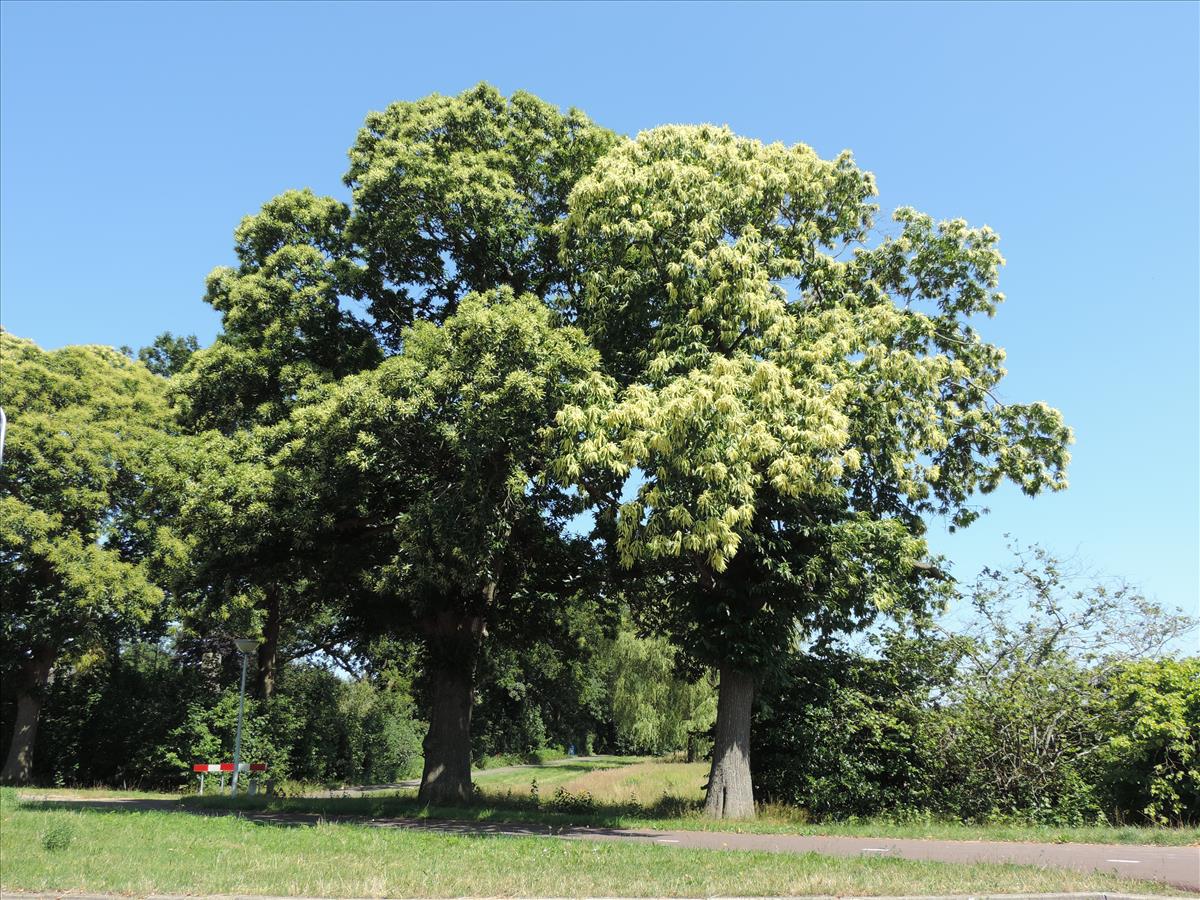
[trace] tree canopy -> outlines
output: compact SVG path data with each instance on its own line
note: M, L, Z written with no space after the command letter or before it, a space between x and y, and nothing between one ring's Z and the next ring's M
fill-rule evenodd
M310 649L331 643L329 602L311 590L307 561L298 556L297 518L278 491L279 473L272 468L271 456L286 437L287 418L306 394L351 373L374 367L382 358L373 333L349 308L360 272L349 260L345 229L350 210L342 202L307 191L288 191L267 202L258 214L246 217L234 232L238 267L218 267L208 276L205 300L222 314L222 331L213 345L192 355L170 386L178 420L196 437L179 451L175 492L176 514L192 540L189 567L180 573L181 589L191 593L182 617L198 631L260 633L258 692L266 699L272 694L280 641Z
M537 298L504 288L467 297L441 325L421 321L403 333L403 351L369 372L345 380L321 402L296 412L296 437L285 464L300 479L298 491L322 504L311 515L336 529L349 522L342 567L357 574L360 588L382 599L381 617L399 631L419 634L425 641L428 666L438 673L422 796L462 799L469 791L469 727L474 668L484 630L498 626L509 599L530 588L544 566L570 582L573 566L557 538L570 502L545 481L546 451L541 435L565 400L571 385L591 372L599 360L579 330L558 325L556 315Z
M200 347L195 335L186 335L175 336L169 330L155 338L152 344L141 348L137 351L136 358L144 364L152 372L165 378L176 374L182 370L190 358ZM133 356L132 350L122 348L126 355Z
M266 203L258 214L246 217L234 233L239 267L218 267L208 276L205 300L222 315L222 331L213 345L193 355L172 388L181 419L195 430L215 429L227 433L253 425L272 425L284 419L306 389L375 365L381 358L370 330L346 308L357 272L348 262L344 229L349 212L344 203L306 191L288 191Z
M708 673L720 672L708 814L752 816L750 708L757 689L794 671L799 655L827 656L837 636L866 628L882 615L922 621L952 586L924 539L930 518L966 527L981 513L972 499L1008 480L1030 495L1065 488L1071 431L1052 407L1000 402L1004 354L978 331L1000 305L998 237L989 229L899 208L889 234L878 229L875 181L847 151L828 161L805 145L764 144L717 126L664 125L627 139L521 91L507 97L484 83L453 97L436 95L369 113L349 153L348 202L297 189L276 196L234 230L236 263L210 273L204 299L221 314L222 330L209 348L165 332L135 362L93 347L45 353L5 335L5 365L14 367L14 483L5 503L5 547L23 606L6 612L5 638L30 659L52 642L49 609L80 602L108 624L142 621L168 588L175 617L194 634L261 634L257 689L266 702L290 657L319 651L351 668L419 647L418 690L428 693L422 798L456 802L470 798L471 722L477 694L518 696L531 682L569 692L517 725L485 716L492 736L584 732L605 690L631 744L665 747L706 728ZM622 670L606 679L582 670L603 645ZM76 601L74 579L102 586L104 599ZM645 640L606 641L624 616ZM590 506L595 528L585 538L578 515Z
M368 311L387 342L394 344L401 330L420 318L440 319L453 313L464 295L506 285L517 294L530 293L543 299L560 294L573 277L559 256L558 221L565 215L568 193L616 139L613 133L592 123L582 112L572 109L565 113L531 94L519 91L507 98L491 85L481 84L456 96L432 95L417 101L392 103L385 111L369 113L350 154L350 167L344 179L352 191L354 211L348 227L365 270L360 292L368 300Z
M148 559L177 552L178 546L146 503L155 449L168 425L164 381L110 347L84 346L45 352L31 342L0 331L0 402L11 419L0 478L0 591L3 604L1 635L5 673L18 687L18 720L2 779L20 782L28 777L41 696L56 661L80 657L99 646L106 636L134 633L148 624L163 599L163 592L148 575Z
M1003 405L994 399L1004 353L978 337L970 317L995 312L1000 257L993 232L953 220L939 224L907 208L895 213L901 234L872 244L874 182L846 153L826 162L805 146L766 145L713 126L664 126L614 148L572 192L563 256L581 272L580 321L598 345L610 370L591 379L558 418L559 476L583 489L593 502L616 505L613 485L638 472L636 496L616 507L616 542L622 564L675 560L666 602L683 610L676 633L701 626L700 643L722 669L722 685L739 698L719 720L708 807L712 814L752 815L748 759L751 676L792 641L795 623L823 610L857 606L860 620L876 609L921 605L920 583L928 581L923 516L937 512L965 525L975 516L966 499L1009 478L1029 493L1064 487L1070 432L1057 412L1043 404ZM723 724L737 722L722 748Z

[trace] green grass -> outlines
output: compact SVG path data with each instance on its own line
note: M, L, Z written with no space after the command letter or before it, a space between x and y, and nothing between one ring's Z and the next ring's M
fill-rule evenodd
M883 837L970 841L994 841L1052 843L1081 843L1180 846L1200 845L1200 828L1167 828L1095 826L1060 826L1025 824L996 824L973 825L959 822L918 822L875 819L847 822L792 823L768 807L759 819L742 827L744 831L760 833L790 833L808 835ZM717 830L711 822L700 819L687 826L679 826Z
M1163 886L1102 875L1010 865L951 865L903 860L695 850L648 845L534 838L478 837L343 824L319 824L314 827L260 824L236 817L205 817L179 812L91 811L18 804L12 791L0 793L0 853L3 857L2 891L99 891L131 894L190 893L332 896L656 896L841 894L846 895L1108 891L1172 893Z
M181 792L124 790L101 787L84 788L72 787L25 787L19 792L26 798L64 799L118 798L131 799L177 799L182 796Z
M705 819L701 814L702 786L707 774L707 764L653 761L635 757L554 760L536 768L476 773L475 780L480 796L478 804L467 807L428 808L417 802L415 789L360 797L339 797L335 789L326 797L293 796L272 801L239 799L237 807L372 818L393 816L454 819L478 822L536 823L669 830L732 830L755 833L1065 843L1145 844L1179 846L1200 844L1200 828L1070 827L1017 824L968 825L958 822L877 819L835 822L813 822L798 808L764 805L756 821L735 823ZM184 802L213 807L229 807L230 799L211 795L202 798L190 797ZM29 790L28 796L66 797L71 792ZM537 778L539 803L533 803L529 783ZM73 792L78 797L100 796L100 792ZM115 792L123 796L172 796ZM559 788L571 796L556 799Z
M649 762L639 758L608 758L550 763L537 769L477 774L475 781L481 798L470 807L426 807L416 801L415 790L348 798L320 798L296 797L268 802L262 798L238 803L247 807L362 817L396 816L457 819L480 822L531 822L667 830L731 830L755 833L1065 843L1145 844L1179 846L1200 844L1200 828L1160 828L1099 826L1071 827L1022 824L969 825L958 822L875 819L837 822L812 822L801 809L774 805L761 807L759 818L749 822L712 821L701 816L702 786L708 772L706 763ZM213 806L229 806L228 798L208 797L187 801ZM537 778L539 803L533 804L529 783ZM565 804L555 800L559 788L568 793Z
M557 760L567 758L567 752L554 746L524 753L496 754L487 756L473 764L474 768L482 769L532 764L537 765L545 764ZM416 776L420 776L420 766L417 766Z
M914 823L879 820L816 823L791 820L768 807L756 820L732 822L703 818L699 804L668 797L649 807L598 803L592 811L573 806L556 808L553 794L542 790L540 806L533 806L527 795L483 795L477 805L428 807L418 802L413 793L342 798L292 798L272 800L218 797L189 798L183 802L192 807L233 808L319 814L332 817L448 819L484 823L539 823L554 826L573 825L639 829L724 831L812 835L911 838L976 841L983 840L1050 843L1089 843L1176 846L1200 845L1200 828L1070 827L1027 825L970 825L953 822Z
M512 793L529 795L532 781L536 779L540 793L545 793L547 788L553 789L559 786L567 787L582 776L598 771L625 767L641 762L642 758L614 756L551 762L536 768L524 768L516 771L498 772L481 771L473 774L473 781L485 795Z

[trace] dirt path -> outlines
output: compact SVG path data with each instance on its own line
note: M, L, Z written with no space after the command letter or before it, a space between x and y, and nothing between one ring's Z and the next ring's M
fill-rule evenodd
M47 796L28 796L29 801L44 800L62 806L96 809L160 810L205 815L239 815L251 821L284 826L315 825L318 821L365 825L370 827L415 829L467 836L530 836L574 840L622 840L713 850L813 853L840 856L885 856L952 863L1010 863L1113 873L1125 877L1163 882L1178 888L1200 892L1200 847L1181 847L1066 843L1062 844L788 835L701 831L669 831L570 826L562 827L530 823L489 823L401 818L367 818L351 816L188 808L173 800L116 799L56 800Z

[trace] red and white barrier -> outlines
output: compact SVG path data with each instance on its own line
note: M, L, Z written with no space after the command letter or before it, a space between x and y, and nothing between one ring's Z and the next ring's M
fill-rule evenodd
M218 764L194 764L193 771L206 773L209 772L230 772L234 771L234 763L220 763ZM239 769L240 772L250 771L255 772L261 772L266 770L267 765L263 763L253 764L241 763Z
M210 764L198 763L193 765L193 771L199 774L200 781L199 794L204 795L205 777L207 773L216 773L221 775L221 789L224 790L226 773L234 773L235 765L231 763ZM253 764L241 763L238 769L238 773L245 772L258 773L265 772L267 768L266 763L257 763ZM249 795L254 796L257 790L257 777L251 777L249 788Z

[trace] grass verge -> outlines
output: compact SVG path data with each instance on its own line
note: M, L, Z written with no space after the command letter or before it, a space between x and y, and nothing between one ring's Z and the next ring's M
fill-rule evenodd
M478 802L468 807L426 807L416 802L415 789L339 798L337 788L330 788L328 797L300 796L289 790L286 799L241 799L235 804L222 796L188 797L187 803L371 818L395 816L490 822L533 823L669 830L695 830L814 835L1065 843L1141 844L1179 846L1200 844L1200 828L1161 828L1100 826L1068 827L1016 823L968 824L953 821L876 819L833 822L810 822L803 810L784 806L763 805L756 821L735 823L709 820L699 814L708 764L652 761L635 757L593 757L554 761L535 768L475 773ZM104 796L163 798L179 795L90 790L29 789L25 796L52 799L86 799ZM538 797L531 796L531 781L538 781Z
M982 840L1047 843L1085 843L1176 846L1200 845L1200 828L1068 827L1029 825L970 825L953 822L895 822L884 820L814 823L794 820L790 812L767 807L756 820L736 822L705 819L697 803L672 797L661 798L652 805L585 803L576 794L558 798L544 790L536 806L528 795L496 794L484 790L477 805L457 807L430 807L417 802L414 792L341 798L232 799L225 797L186 798L185 804L213 808L236 808L368 818L399 817L458 820L485 823L540 823L554 826L583 825L597 827L673 830L729 831L749 833L908 838L978 841Z
M838 894L847 895L1112 891L1175 894L1163 886L1102 875L1011 865L952 865L904 860L695 850L648 845L532 838L462 836L345 824L322 824L312 827L260 824L238 818L192 816L175 812L103 811L25 807L8 790L0 794L0 854L5 859L0 884L3 891L81 891L131 894L188 893L334 896L702 896Z

